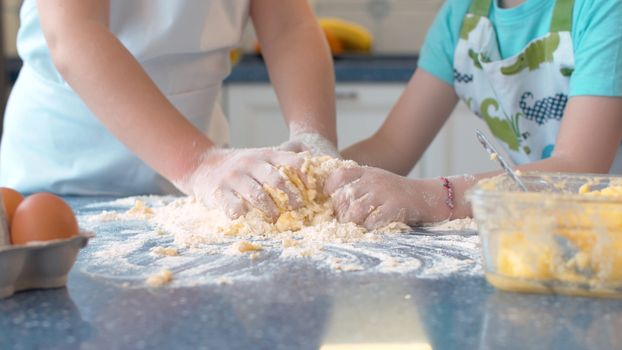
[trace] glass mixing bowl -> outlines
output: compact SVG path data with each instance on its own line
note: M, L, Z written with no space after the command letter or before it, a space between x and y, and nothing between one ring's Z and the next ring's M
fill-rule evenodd
M521 192L507 175L481 181L466 194L472 205L474 218L478 224L482 245L486 278L493 286L507 291L568 294L572 295L622 297L622 177L581 174L531 173L520 176L528 188L528 192Z

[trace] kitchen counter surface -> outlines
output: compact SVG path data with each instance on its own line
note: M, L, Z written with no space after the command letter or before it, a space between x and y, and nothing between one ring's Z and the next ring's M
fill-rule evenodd
M405 83L409 81L416 67L417 61L417 55L344 55L334 59L335 78L338 83ZM269 77L263 59L257 55L245 55L242 59L233 69L231 74L224 83L269 83Z
M269 278L236 282L230 285L213 284L179 288L126 288L84 271L89 263L82 253L70 274L67 288L43 291L23 292L0 302L0 349L276 349L597 349L622 348L622 301L613 300L513 294L494 291L481 275L464 276L459 274L436 278L419 278L411 274L335 273L315 268L313 264L297 262L274 271ZM103 198L74 198L68 200L79 214L86 205ZM413 254L434 255L433 251L413 251Z
M409 81L416 67L418 55L345 55L334 59L336 81L340 83L358 82L377 83L405 83ZM259 55L248 54L243 56L241 60L233 69L229 77L225 80L225 84L236 83L269 83L269 77L263 60ZM15 82L22 65L20 58L8 58L7 63L7 74L11 84Z

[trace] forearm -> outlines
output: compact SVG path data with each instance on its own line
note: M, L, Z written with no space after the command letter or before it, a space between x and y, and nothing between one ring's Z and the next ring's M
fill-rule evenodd
M550 158L536 162L514 167L515 170L519 170L521 173L534 172L556 172L579 173L606 173L609 167L599 162L596 164L591 164L587 161L559 154ZM470 203L466 197L466 192L480 180L498 175L504 173L501 171L490 172L471 175L462 175L449 177L453 190L455 207L453 211L453 218L460 218L472 216L471 207ZM442 183L437 179L428 179L430 183L437 182L439 187L436 192L440 195L446 195L446 190L442 187ZM442 205L439 206L440 212L444 209Z
M276 36L264 39L262 43L262 51L268 67L271 79L276 91L284 117L288 122L291 134L296 134L309 132L318 133L335 145L337 145L335 100L334 95L334 76L333 65L327 45L315 22L306 19L291 26L291 30L283 31Z
M414 226L422 224L440 222L450 219L460 219L471 215L471 207L465 195L479 180L499 174L499 172L424 179L406 178L384 170L372 167L341 168L333 172L326 181L324 191L330 195L336 214L340 221L360 224L370 229L375 229L396 221ZM561 155L524 167L521 171L575 171L584 167L577 167L577 159L570 160Z
M54 62L63 77L91 110L114 135L143 160L162 175L173 181L182 177L195 166L201 154L212 146L211 142L182 116L158 89L131 54L101 23L90 20L76 20L72 24L68 24L47 33L48 41Z
M344 158L353 159L363 164L379 167L401 175L407 175L418 161L446 121L456 104L457 100L453 87L440 80L420 68L415 73L380 129L371 137L343 151Z
M541 172L598 173L608 173L619 148L622 137L622 99L615 97L576 96L571 98L564 113L563 121L556 139L554 152L551 158L515 167L523 173L536 171ZM455 203L454 218L471 216L471 208L465 196L466 192L479 180L499 174L501 172L495 172L466 176L458 176L450 178L454 188L454 197ZM442 186L436 187L436 193L442 193ZM435 179L425 181L437 181Z

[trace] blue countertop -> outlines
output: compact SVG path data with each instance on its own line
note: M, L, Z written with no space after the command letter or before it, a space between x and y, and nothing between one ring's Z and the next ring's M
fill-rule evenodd
M356 82L375 83L404 83L409 81L416 67L417 61L417 55L344 55L334 59L334 65L336 81L340 83ZM269 83L268 73L263 60L259 55L245 55L239 63L234 68L230 76L227 78L226 83Z
M417 55L344 55L334 59L335 74L337 82L396 83L404 83L409 81L416 67ZM247 54L243 56L240 62L234 67L230 75L224 83L269 83L269 77L263 59L258 55ZM10 58L6 61L8 78L11 84L15 82L22 65L20 58Z
M346 349L347 343L367 349L390 349L406 345L416 349L605 349L622 348L622 301L613 300L514 294L496 291L487 284L483 276L454 274L440 278L421 278L408 274L352 273L330 273L303 262L282 265L267 278L235 282L230 285L211 284L179 288L124 288L106 279L84 272L89 262L82 253L70 274L67 288L24 292L0 302L0 349ZM78 213L84 212L87 205L101 199L77 198L69 201ZM431 256L441 253L433 250L420 250L413 244L412 255Z

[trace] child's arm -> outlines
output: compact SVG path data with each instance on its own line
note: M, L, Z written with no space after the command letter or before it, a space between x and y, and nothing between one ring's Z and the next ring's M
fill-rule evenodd
M211 142L189 123L163 95L130 53L108 29L109 1L53 0L38 0L38 6L42 27L55 65L63 77L77 93L90 109L105 125L115 135L142 159L168 179L180 179L194 166L198 157L212 146Z
M273 166L277 164L297 165L301 162L297 157L271 150L253 150L221 152L213 152L213 143L180 114L161 92L132 55L108 29L109 1L99 0L39 0L37 4L43 30L55 65L63 77L104 125L131 150L158 172L175 183L185 192L199 195L205 202L223 207L232 216L238 216L247 210L249 206L260 208L271 216L277 215L275 205L259 184L267 183L289 193L285 180ZM294 193L289 197L294 206L299 200Z
M382 168L398 174L407 175L425 151L445 122L457 103L458 99L452 86L436 78L422 69L418 69L415 73L398 101L381 127L373 136L342 151L343 158L352 159L362 164Z
M304 133L318 133L334 145L337 145L335 109L333 64L326 41L306 0L251 0L251 14L268 68L271 80L275 88L283 114L289 125L291 137Z
M453 202L455 206L452 211L447 204L448 194L440 179L409 179L375 168L342 169L331 175L326 184L326 192L333 194L333 202L338 215L342 220L360 223L370 228L381 227L392 221L401 221L412 225L424 222L435 222L450 218L462 218L471 215L471 208L465 197L465 191L481 179L499 174L498 172L449 177L453 191ZM571 97L565 112L553 155L548 159L517 167L523 172L530 171L600 173L608 172L622 140L622 97L613 97L576 96Z

